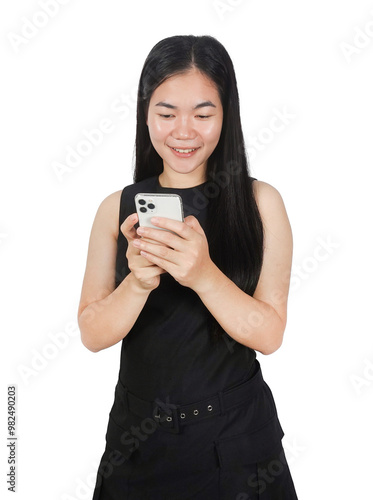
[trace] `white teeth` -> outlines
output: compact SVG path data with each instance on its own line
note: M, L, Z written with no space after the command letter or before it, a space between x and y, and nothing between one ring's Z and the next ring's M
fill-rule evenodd
M189 153L196 150L198 148L190 149L183 149L171 148L178 152L183 153Z

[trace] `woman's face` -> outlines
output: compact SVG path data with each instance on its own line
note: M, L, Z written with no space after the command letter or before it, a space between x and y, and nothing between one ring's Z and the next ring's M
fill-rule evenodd
M172 76L156 88L150 100L147 121L151 141L155 149L163 160L164 171L172 171L184 174L194 172L198 178L205 178L207 161L217 145L220 137L223 120L223 110L218 91L213 82L195 68L187 73Z

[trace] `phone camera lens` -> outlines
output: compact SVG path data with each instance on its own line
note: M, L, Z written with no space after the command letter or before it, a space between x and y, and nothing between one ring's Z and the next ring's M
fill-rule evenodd
M148 211L147 210L146 207L140 207L139 211L140 209L140 212L144 213Z
M156 207L155 206L153 203L149 203L148 206L149 209L152 210Z
M147 202L143 199L139 199L141 200L138 200L139 205L145 205L146 203Z

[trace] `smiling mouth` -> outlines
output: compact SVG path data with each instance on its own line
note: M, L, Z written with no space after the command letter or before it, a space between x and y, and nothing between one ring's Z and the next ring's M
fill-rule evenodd
M198 149L200 148L191 148L187 149L175 148L168 146L175 151L180 152L178 153L183 153L185 154L193 152Z

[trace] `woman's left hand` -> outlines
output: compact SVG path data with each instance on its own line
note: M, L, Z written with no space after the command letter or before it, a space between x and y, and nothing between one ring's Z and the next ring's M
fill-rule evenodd
M146 227L137 228L137 233L145 238L134 240L134 244L141 250L141 254L151 262L162 268L175 278L181 285L186 286L197 291L200 286L210 277L214 270L215 266L210 257L207 238L198 220L194 216L190 215L182 222L167 218L159 217L157 223L153 217L150 222L156 226L170 230L177 234L162 230ZM156 243L152 243L143 240L153 239Z

